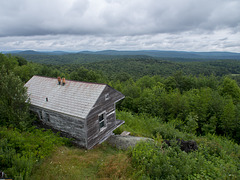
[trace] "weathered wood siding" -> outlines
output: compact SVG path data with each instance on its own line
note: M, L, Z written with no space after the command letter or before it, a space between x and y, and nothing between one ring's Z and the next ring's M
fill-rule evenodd
M115 103L120 100L124 98L123 94L108 86L106 86L106 87L101 94L99 98L95 104L93 108L88 115L86 119L87 135L87 147L88 149L101 142L112 134L112 132L115 128L116 124ZM104 111L106 114L106 128L105 128L101 131L100 131L98 118L99 114L103 113ZM108 94L108 98L107 101L105 96Z
M86 135L85 124L85 120L78 118L70 116L60 113L52 111L42 108L40 108L36 106L31 106L31 109L32 111L37 113L38 115L40 120L47 125L52 127L52 128L63 132L68 134L75 139L76 139L76 143L80 146L86 147Z

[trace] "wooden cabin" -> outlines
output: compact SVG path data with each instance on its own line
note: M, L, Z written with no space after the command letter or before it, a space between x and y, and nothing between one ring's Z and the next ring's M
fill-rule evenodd
M89 149L107 139L115 129L124 123L124 121L116 120L116 115L115 106L118 101L122 100L125 96L121 93L108 85L104 84L93 83L65 80L65 86L61 83L59 84L57 78L53 78L37 76L33 76L25 85L27 88L31 103L30 110L38 114L40 120L45 124L57 130L67 134L71 137L75 139L74 142L81 146Z

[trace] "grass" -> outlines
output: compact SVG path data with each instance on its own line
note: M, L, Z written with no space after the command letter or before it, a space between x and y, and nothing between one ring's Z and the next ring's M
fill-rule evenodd
M136 155L134 160L133 152L131 155L128 151L121 151L116 149L105 143L97 146L90 150L81 149L74 147L60 146L50 157L46 159L34 169L31 179L59 180L70 179L72 180L85 179L93 180L98 179L106 180L123 179L145 179L149 176L158 178L162 176L177 177L185 177L187 172L189 179L239 179L239 146L226 138L208 134L208 135L199 137L192 135L192 139L196 140L199 148L196 152L187 154L184 152L179 152L173 149L168 152L172 152L165 158L166 150L161 153L162 147L154 144L152 149L147 146L143 149L139 148L135 149ZM157 131L157 137L155 137L157 141L162 141L162 138L167 139L179 138L188 139L189 134L176 130L172 124L168 123L162 123L161 119L148 116L147 114L134 115L130 112L118 111L118 118L126 121L125 125L119 127L116 131L130 131L131 135L153 137L153 132ZM170 167L174 167L176 170L174 175ZM164 168L167 161L170 168ZM181 162L190 162L184 165ZM152 157L152 152L156 152ZM146 167L151 168L146 170ZM182 155L181 158L178 154Z
M161 125L161 119L160 119L156 117L152 117L147 114L145 114L133 115L131 112L119 111L117 113L117 119L124 120L125 122L125 124L121 125L119 128L114 131L114 133L119 134L124 131L128 131L132 133L130 134L134 136L139 136L148 137L152 138L153 136L152 131L153 133L153 129Z
M34 168L32 175L30 179L39 180L45 179L46 180L58 179L59 180L69 179L73 180L86 179L92 180L93 179L102 179L106 180L119 179L137 179L139 175L136 169L133 168L128 152L118 150L112 147L106 143L104 143L95 147L91 150L87 150L74 147L61 146L53 153L51 157L45 159L44 161ZM122 131L125 130L130 131L132 135L141 136L151 137L152 131L153 128L159 125L159 120L155 118L150 118L143 114L136 117L131 114L132 113L120 111L118 114L118 118L126 121L125 125L118 128L118 131Z
M136 179L133 177L134 171L135 171L131 165L131 161L129 157L126 152L120 151L114 148L110 147L107 143L104 143L91 150L80 149L75 147L68 147L64 146L60 147L55 151L51 157L47 159L35 168L32 175L31 179L40 180L40 179L51 180L57 179L60 180L69 179L73 180L86 179L102 179L106 180L115 179Z

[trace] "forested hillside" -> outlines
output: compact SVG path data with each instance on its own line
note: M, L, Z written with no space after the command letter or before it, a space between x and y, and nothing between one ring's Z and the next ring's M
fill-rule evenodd
M181 62L186 61L206 61L213 60L211 61L218 60L240 60L240 53L224 52L197 52L175 51L163 51L153 50L131 51L118 51L114 50L94 51L82 51L77 53L75 52L53 51L41 52L30 50L25 51L10 51L4 53L12 53L16 55L24 56L28 60L37 61L45 59L44 60L46 64L48 60L49 61L54 60L54 63L62 63L64 60L66 64L69 59L71 63L77 59L81 62L82 58L89 60L87 61L106 59L104 60L115 59L122 59L122 57L130 57L145 56L157 58L164 60L177 61ZM60 62L55 61L54 59L59 59L59 57L63 60ZM64 56L57 56L59 55L64 55ZM55 57L52 55L57 55Z
M36 53L38 54L27 54L21 53L19 54L15 54L15 56L19 56L24 58L29 61L32 62L47 64L59 65L70 64L81 64L95 62L103 61L108 60L115 60L128 59L140 57L150 58L154 59L153 58L149 56L139 55L124 55L114 56L116 55L95 54L75 53L58 55L39 53L41 54Z
M166 77L173 75L177 71L182 71L184 75L204 75L208 76L212 75L219 76L229 75L233 74L237 80L236 75L240 74L240 60L230 60L226 57L227 60L205 59L184 58L178 57L174 58L170 57L164 58L165 57L160 57L141 55L135 55L132 53L123 55L110 51L104 52L89 53L91 52L81 53L76 53L57 55L38 53L28 54L30 53L15 54L15 56L25 58L30 62L34 62L49 65L54 68L61 69L61 72L65 72L70 73L77 70L78 68L82 67L93 70L105 75L105 79L118 79L122 77L122 79L131 78L135 80L146 75L152 76L155 75L160 75ZM215 53L220 57L221 53Z
M227 60L223 61L219 61L197 62L177 62L179 63L174 62L159 60L150 58L146 58L137 58L127 59L115 61L104 61L86 64L81 65L89 69L101 71L109 77L112 77L117 74L129 74L132 78L136 79L143 76L148 75L150 76L155 75L160 75L166 77L174 75L178 71L182 71L183 74L188 75L195 75L197 76L202 75L211 76L209 75L221 76L235 74L235 75L240 74L240 61Z
M50 179L54 176L59 179L103 178L116 179L240 179L240 89L238 83L238 75L240 71L239 61L187 62L176 63L145 57L132 57L128 59L105 61L83 64L44 65L27 61L22 57L7 56L0 53L0 122L1 126L0 133L0 169L10 177L29 179ZM34 128L33 123L37 119L29 113L27 100L26 89L22 86L34 75L38 75L54 77L60 76L75 80L84 81L106 83L123 93L127 97L117 105L117 118L127 122L114 132L119 133L125 130L136 136L143 136L153 138L155 142L143 143L126 152L118 151L105 143L88 152L89 153L69 147L67 140L56 135L49 131L44 131ZM176 139L187 140L195 140L198 146L198 150L189 152L181 151ZM171 146L166 145L163 140L171 140ZM72 173L65 173L66 168ZM84 172L80 171L77 169L84 169ZM76 170L73 166L78 166ZM59 162L63 163L61 167Z

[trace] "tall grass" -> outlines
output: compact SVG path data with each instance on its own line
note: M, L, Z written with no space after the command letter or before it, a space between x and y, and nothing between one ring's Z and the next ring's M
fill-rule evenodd
M124 120L125 122L125 124L119 127L116 131L116 133L120 133L123 131L127 131L131 132L131 135L149 137L153 137L153 129L154 129L159 126L160 126L161 122L161 119L156 117L152 117L147 114L144 114L134 115L130 112L122 111L118 111L117 114L117 119Z
M22 132L17 129L9 129L5 127L1 127L0 130L0 168L8 177L16 179L28 179L31 173L34 166L42 160L47 157L59 146L65 144L67 140L58 136L50 131L46 131L44 132L40 130L34 128L30 131L26 132Z
M84 179L129 179L133 179L134 170L131 165L130 160L126 152L119 151L111 147L105 143L104 143L91 150L87 150L81 149L74 147L68 147L64 146L59 148L51 157L47 159L39 166L34 168L33 174L31 178L37 180L43 180L41 179L49 180L56 179L60 180L65 179L77 180Z

